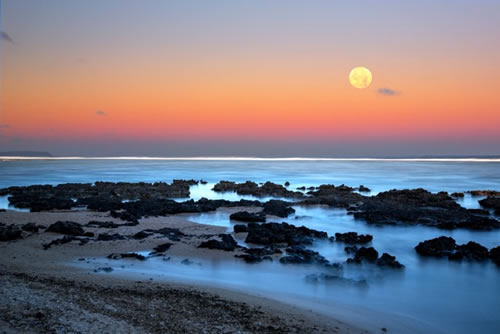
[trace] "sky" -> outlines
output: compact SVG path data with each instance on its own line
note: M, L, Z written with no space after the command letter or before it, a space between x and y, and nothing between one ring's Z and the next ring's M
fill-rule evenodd
M360 157L458 155L500 155L500 0L403 1L250 1L66 0L2 0L1 4L0 77L0 151L25 150L48 151L55 155L116 156L246 156ZM356 66L365 66L372 72L373 82L367 89L357 89L349 84L349 72Z

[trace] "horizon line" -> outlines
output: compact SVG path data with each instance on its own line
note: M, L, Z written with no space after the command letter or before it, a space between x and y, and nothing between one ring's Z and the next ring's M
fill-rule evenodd
M4 156L0 156L0 161L17 160L157 160L172 161L176 160L195 161L275 161L367 161L422 162L500 162L500 158L482 158L478 157L460 158L438 158L421 158L417 157L399 158L371 158L367 157L353 158L330 158L320 157L316 158L308 157L277 157L273 158L267 157L205 157L201 156L197 157L158 157L136 156L95 157L74 156L62 157L63 156L56 157Z

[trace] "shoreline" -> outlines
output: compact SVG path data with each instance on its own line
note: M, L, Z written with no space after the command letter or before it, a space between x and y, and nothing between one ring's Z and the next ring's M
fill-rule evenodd
M210 332L224 333L228 330L240 330L244 333L279 333L294 332L297 327L299 332L321 333L325 332L352 333L371 333L355 326L317 312L309 311L303 308L257 295L253 295L240 291L190 282L186 283L141 279L139 284L138 277L121 277L105 274L89 274L87 269L67 266L67 262L75 261L80 257L103 257L114 252L126 252L152 249L153 245L158 244L159 240L103 242L82 246L72 243L59 246L43 251L40 244L58 237L52 233L39 233L14 242L0 242L0 249L3 255L0 261L0 275L4 288L14 292L32 289L30 293L48 297L53 294L60 295L65 291L57 290L56 286L71 286L77 300L84 298L83 294L90 288L94 289L98 292L113 290L116 285L130 293L138 291L148 296L154 289L165 289L171 293L190 296L202 304L212 300L222 300L220 307L229 308L220 315L222 322L232 323L231 317L227 317L227 312L261 312L256 319L267 325L254 328L245 322L246 316L240 314L242 323L232 324L232 328L219 331L215 325ZM85 221L89 219L110 220L107 216L93 212L85 211L29 213L6 211L0 215L1 221L22 225L28 221L47 226L51 223L64 217L76 221ZM183 231L194 233L220 232L226 229L190 222L182 217L174 216L141 220L141 227L122 228L121 234L126 228L131 233L145 226L153 227L159 224L181 227ZM172 248L173 254L195 258L199 256L223 258L231 255L220 252L205 254L189 247ZM100 329L105 329L111 322L133 331L141 332L141 328L129 327L120 320L107 319L108 314L99 314L98 310L92 310L92 314L99 318L106 318ZM10 294L3 290L1 304L20 307ZM39 318L29 319L29 315L27 322L19 321L24 326L39 326ZM52 326L70 329L52 319ZM197 322L217 322L206 314L207 319L201 319ZM178 311L185 317L190 315L190 309ZM30 309L44 308L36 303ZM43 312L47 318L51 307L49 302L49 309ZM84 326L80 321L74 319L79 326ZM63 299L57 298L58 302L65 304ZM146 332L156 332L150 327ZM124 295L119 298L126 300L128 296ZM85 314L87 305L81 311ZM95 303L105 303L102 299ZM153 326L153 322L144 326ZM143 302L148 303L147 297Z

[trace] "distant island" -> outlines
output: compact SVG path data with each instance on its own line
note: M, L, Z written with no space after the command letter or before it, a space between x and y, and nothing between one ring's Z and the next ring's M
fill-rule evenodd
M35 151L8 151L6 152L0 152L0 156L10 156L29 157L53 157L52 153L47 152Z

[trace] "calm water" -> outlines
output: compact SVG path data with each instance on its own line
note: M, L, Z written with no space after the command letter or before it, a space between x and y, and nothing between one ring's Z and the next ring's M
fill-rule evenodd
M338 283L312 283L305 280L306 275L325 271L315 266L284 266L276 262L249 265L236 260L221 260L205 261L193 259L194 264L183 266L181 258L172 258L168 262L156 257L145 262L94 260L89 266L112 265L118 275L138 275L160 279L200 282L205 284L228 287L298 304L327 313L344 316L367 326L388 327L391 332L419 331L423 333L500 333L500 269L491 263L459 263L442 260L419 258L413 249L420 241L444 235L452 236L459 244L472 240L490 248L500 245L500 232L477 232L464 230L444 231L420 226L414 227L370 226L337 209L295 207L296 213L283 221L322 230L330 233L352 231L371 234L375 237L372 244L380 253L389 252L407 267L402 271L383 270L369 266L346 266L341 274L346 278L364 279L369 283L364 288ZM500 190L500 163L359 161L169 161L139 160L70 160L66 161L16 161L0 162L0 187L36 184L54 184L67 182L122 181L170 181L174 179L206 179L210 184L191 187L192 198L222 198L237 200L242 197L235 194L216 194L209 189L219 180L291 182L291 188L329 183L356 186L362 184L372 189L372 194L389 189L422 187L431 191L463 191L477 189ZM337 262L345 261L344 245L340 243L320 242L312 246L330 260ZM187 216L194 222L224 226L232 231L232 225L226 213L216 212ZM467 207L478 207L477 199L469 196L459 203ZM0 204L5 207L8 199L2 198Z

